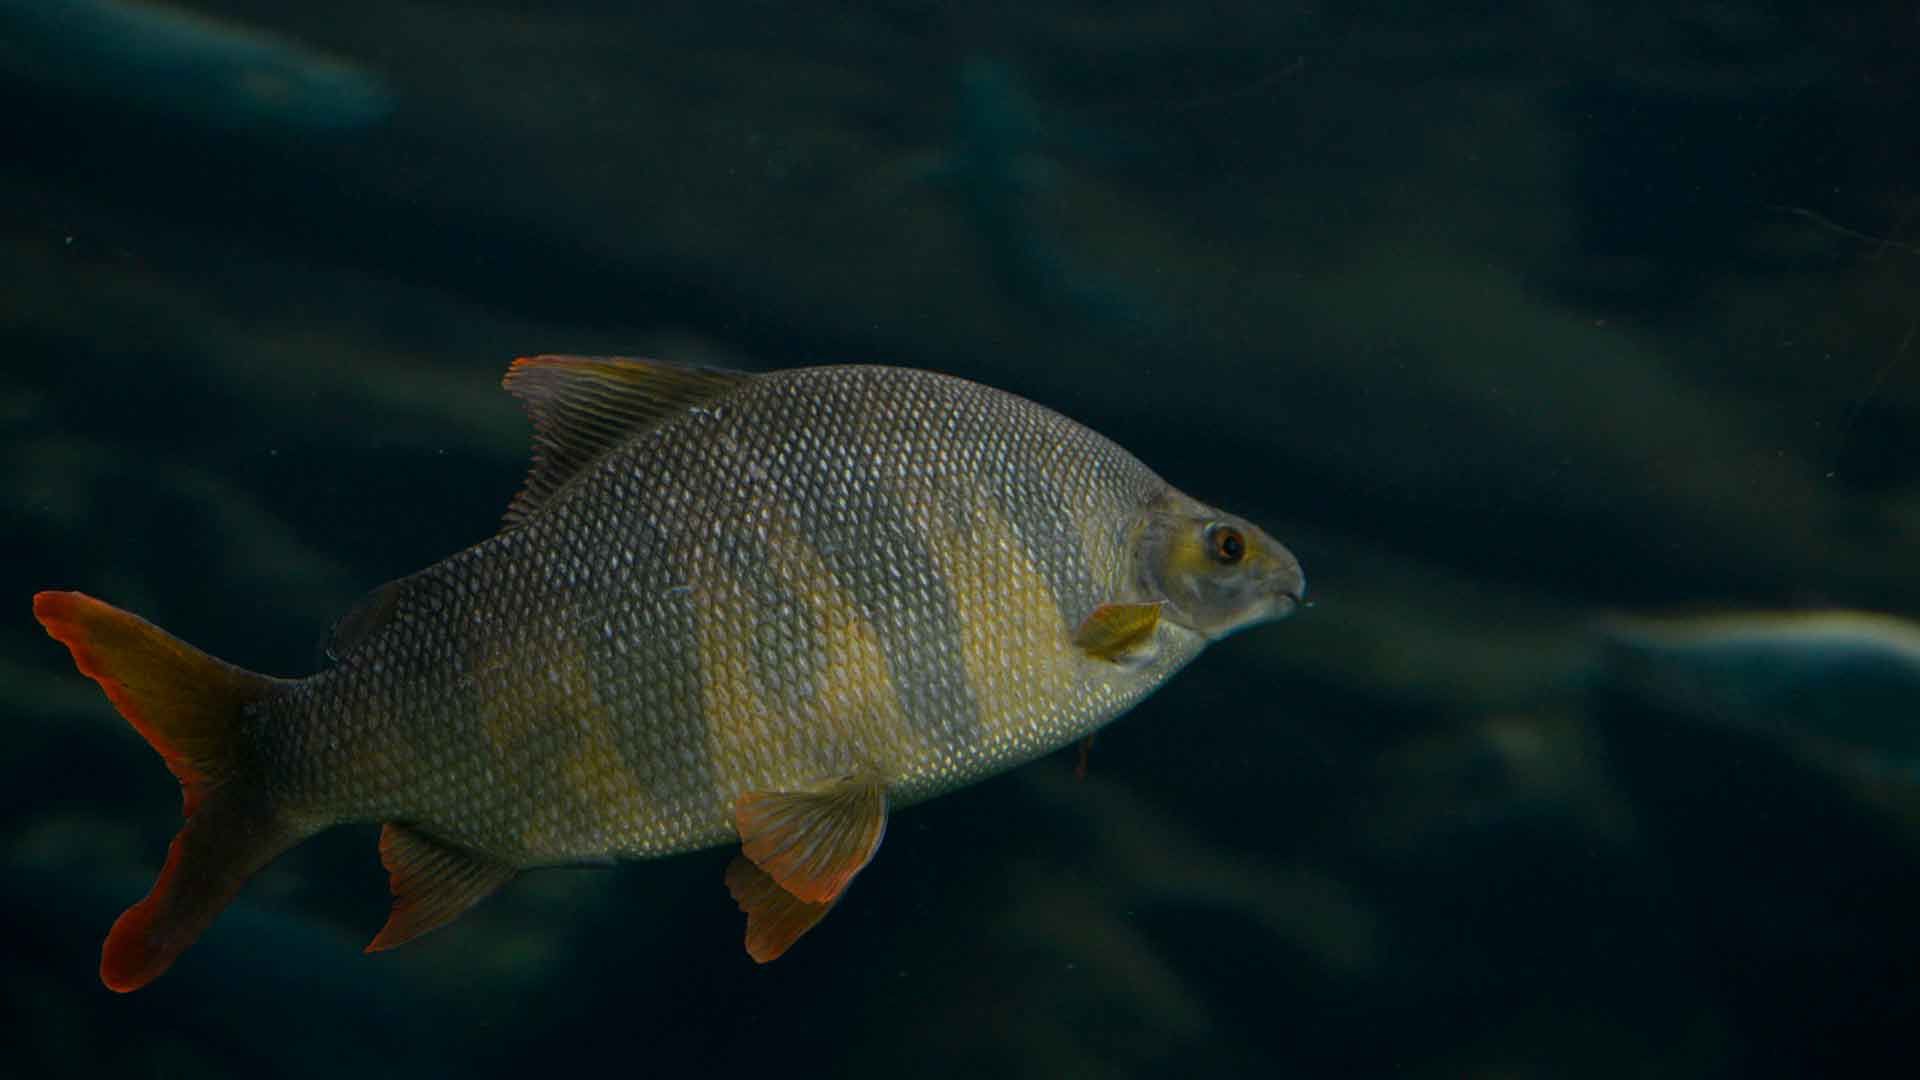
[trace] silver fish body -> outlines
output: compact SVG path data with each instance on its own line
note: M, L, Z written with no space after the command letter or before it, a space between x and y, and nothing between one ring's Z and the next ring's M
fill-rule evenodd
M286 801L321 819L413 820L452 840L521 864L664 854L733 840L732 802L743 790L784 789L870 767L884 774L895 802L910 802L983 778L1083 736L1135 703L1201 650L1205 637L1169 625L1151 662L1124 667L1091 658L1073 645L1074 630L1100 603L1143 598L1126 549L1141 512L1170 492L1162 479L1111 441L1034 403L978 384L917 370L832 366L767 374L633 437L573 480L525 523L408 579L403 614L360 649L269 707L262 724Z

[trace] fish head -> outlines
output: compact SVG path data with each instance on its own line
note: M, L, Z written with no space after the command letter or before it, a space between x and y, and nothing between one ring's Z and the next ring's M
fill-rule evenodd
M1213 639L1288 615L1304 602L1305 580L1297 557L1271 535L1244 519L1170 490L1144 510L1133 534L1132 551L1137 583L1148 598L1164 600L1163 617Z

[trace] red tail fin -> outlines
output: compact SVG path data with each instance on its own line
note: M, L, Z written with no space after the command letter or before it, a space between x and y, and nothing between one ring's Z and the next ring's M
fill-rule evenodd
M120 713L155 749L182 784L185 821L149 895L120 916L103 946L101 978L110 989L123 992L139 988L165 971L213 920L251 874L302 837L275 817L255 769L251 747L238 722L246 704L273 694L282 683L215 659L129 613L77 592L41 592L34 597L34 613L48 633L68 647L79 670L99 684Z

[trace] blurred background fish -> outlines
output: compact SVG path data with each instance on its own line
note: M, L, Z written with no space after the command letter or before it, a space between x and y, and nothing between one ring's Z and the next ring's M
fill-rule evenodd
M1780 737L1826 743L1892 769L1907 771L1920 784L1920 626L1901 618L1856 612L1760 613L1665 620L1617 620L1605 627L1609 684L1666 710Z
M142 114L156 121L186 126L300 137L364 128L388 116L392 97L375 75L344 60L330 57L271 32L189 9L146 0L0 0L0 76L40 93L94 100Z

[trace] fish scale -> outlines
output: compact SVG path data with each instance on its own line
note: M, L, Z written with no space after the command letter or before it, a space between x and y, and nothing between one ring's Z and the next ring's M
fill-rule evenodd
M748 952L770 960L818 921L878 848L888 810L973 782L1084 736L1139 701L1219 635L1290 612L1304 589L1297 561L1256 527L1187 498L1107 438L1025 399L950 376L893 367L825 367L748 375L638 361L549 357L518 361L507 380L535 421L536 463L500 534L372 594L339 624L331 668L301 680L269 680L220 663L127 614L76 593L41 593L35 612L181 776L191 815L152 894L116 922L101 963L107 985L130 990L163 971L253 870L302 837L339 822L379 821L396 908L370 949L385 949L447 922L525 867L665 855L740 840L726 883L748 915ZM213 688L181 700L165 691L200 683Z

